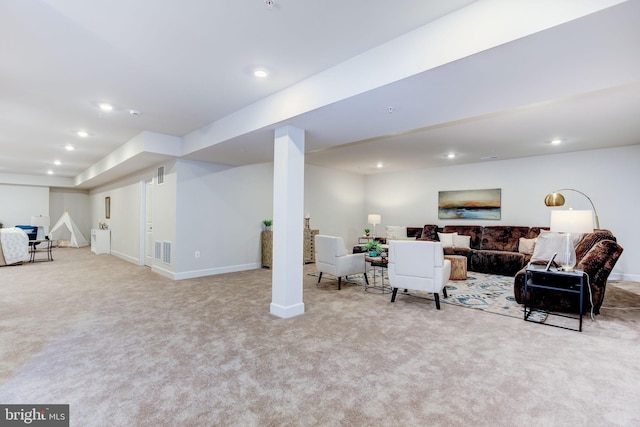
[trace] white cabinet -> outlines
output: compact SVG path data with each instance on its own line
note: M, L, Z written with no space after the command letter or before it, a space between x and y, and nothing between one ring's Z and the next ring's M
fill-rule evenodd
M96 229L91 229L91 251L96 254L110 253L110 230Z

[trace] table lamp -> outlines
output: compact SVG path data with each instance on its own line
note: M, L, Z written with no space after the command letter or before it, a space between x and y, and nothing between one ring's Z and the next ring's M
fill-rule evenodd
M551 212L550 230L555 232L566 233L566 240L561 250L557 255L556 260L559 264L562 271L573 271L576 263L576 254L574 245L571 237L571 233L589 233L593 232L593 212L589 210L555 210Z
M379 214L368 214L368 223L372 224L373 226L373 237L375 240L376 234L375 228L376 224L381 224L381 215Z
M30 224L32 226L37 227L37 233L36 240L44 240L49 233L50 220L49 216L45 216L39 215L41 216L32 216Z

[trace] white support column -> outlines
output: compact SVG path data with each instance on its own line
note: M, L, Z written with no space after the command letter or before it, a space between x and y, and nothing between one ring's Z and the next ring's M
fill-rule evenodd
M303 290L303 239L304 167L304 130L289 126L279 128L275 130L274 153L273 221L272 293L272 302L270 306L270 313L279 317L288 318L304 313L304 304L302 300Z

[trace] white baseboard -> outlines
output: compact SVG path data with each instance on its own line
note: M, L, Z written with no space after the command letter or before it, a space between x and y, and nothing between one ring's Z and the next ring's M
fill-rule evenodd
M173 273L172 278L175 280L181 280L202 277L221 274L228 273L251 270L257 269L262 266L258 263L250 263L252 264L237 265L220 267L200 270L195 270L177 273Z
M289 318L304 314L304 303L299 303L289 306L285 307L271 302L270 309L271 314L281 318Z
M629 274L611 273L608 279L611 280L620 280L625 281L640 282L640 275L633 274Z
M112 255L127 261L135 264L139 264L139 260L138 258L115 251L111 250L110 253Z

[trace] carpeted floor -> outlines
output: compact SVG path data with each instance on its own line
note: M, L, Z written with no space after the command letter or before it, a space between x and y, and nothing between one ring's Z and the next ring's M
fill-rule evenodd
M288 320L269 315L271 270L264 269L175 282L109 255L92 255L88 249L54 249L55 261L0 268L0 403L69 403L72 426L334 426L513 425L531 423L542 425L640 425L640 367L636 361L640 350L640 311L627 308L640 306L640 282L610 282L603 310L594 322L586 318L582 334L448 304L436 311L433 301L405 296L390 304L390 296L365 292L360 285L346 283L339 292L335 281L324 279L318 285L313 263L305 267L304 286L305 314Z

